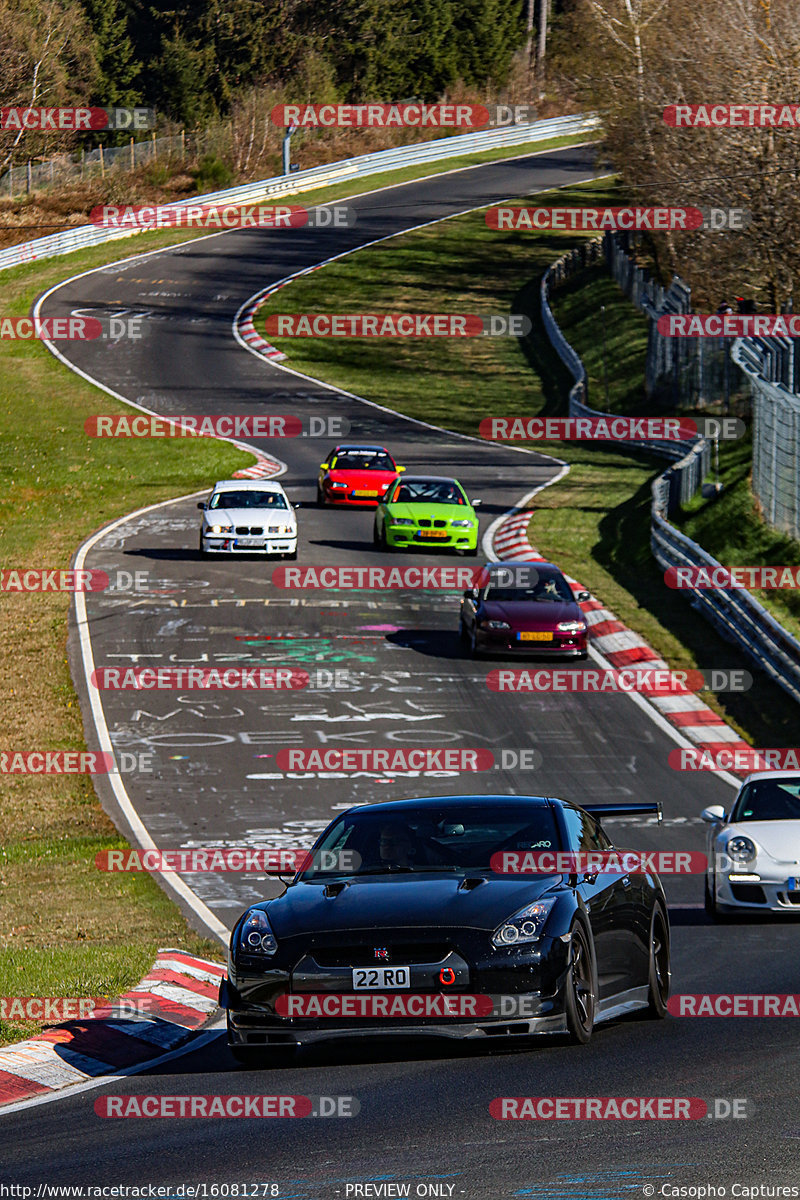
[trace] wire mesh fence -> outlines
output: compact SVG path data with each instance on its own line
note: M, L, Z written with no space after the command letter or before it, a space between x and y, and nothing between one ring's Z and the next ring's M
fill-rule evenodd
M0 178L0 198L8 198L101 176L111 172L132 171L145 164L174 162L213 151L212 138L204 133L188 134L182 131L174 135L154 136L136 142L133 138L127 143L119 146L100 146L90 151L58 155L44 161L12 165Z

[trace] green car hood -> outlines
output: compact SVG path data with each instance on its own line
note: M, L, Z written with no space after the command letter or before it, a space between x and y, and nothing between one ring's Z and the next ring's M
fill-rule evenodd
M475 512L471 506L442 503L392 503L385 506L389 517L402 517L417 520L421 517L427 519L442 519L446 520L459 519L466 519L477 520Z

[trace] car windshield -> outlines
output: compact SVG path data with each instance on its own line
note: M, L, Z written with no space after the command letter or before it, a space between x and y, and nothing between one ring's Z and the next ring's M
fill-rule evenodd
M391 503L432 504L442 504L465 505L466 499L458 484L454 481L414 480L408 480L398 487L392 499Z
M279 509L287 509L287 503L285 498L281 493L272 491L260 491L252 489L245 489L238 491L229 491L213 494L209 506L211 510L218 509L272 508Z
M574 600L573 593L562 576L540 577L535 584L519 587L494 586L490 583L485 588L484 599L492 602L515 603L546 602L570 602Z
M337 455L332 465L332 470L356 470L395 471L395 465L389 455L382 451L347 451Z
M499 851L552 850L560 848L553 812L549 805L467 805L397 810L381 814L376 812L345 814L329 829L315 851L315 864L299 876L304 881L322 881L335 877L446 871L489 871L491 856Z
M781 779L769 779L757 780L745 785L733 808L729 821L733 823L752 821L787 820L800 819L800 777Z

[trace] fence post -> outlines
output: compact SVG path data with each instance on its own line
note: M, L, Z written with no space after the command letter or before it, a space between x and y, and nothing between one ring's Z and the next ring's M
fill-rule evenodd
M130 168L132 172L135 168L135 160L134 139L131 135L130 142Z
M154 162L157 160L157 156L156 135L154 129L151 133L152 145L152 159Z
M32 187L32 166L31 161L29 158L27 162L26 183L26 188L27 194L30 194Z
M180 135L181 139L181 150L182 158L186 159L185 158L185 131L183 128Z
M101 177L104 178L105 176L105 172L104 157L102 141L99 145L99 158L101 169Z

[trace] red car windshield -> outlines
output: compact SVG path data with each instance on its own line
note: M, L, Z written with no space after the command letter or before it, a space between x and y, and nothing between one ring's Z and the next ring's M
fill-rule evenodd
M378 452L360 453L347 452L337 455L330 469L337 471L346 470L369 470L394 472L396 468L390 456L384 452Z
M523 587L495 587L489 584L484 591L484 600L494 602L514 603L547 602L570 602L574 600L573 593L562 576L551 576L546 578L539 578L535 584Z

